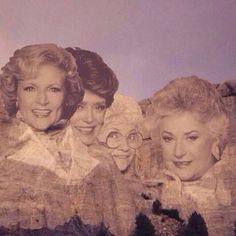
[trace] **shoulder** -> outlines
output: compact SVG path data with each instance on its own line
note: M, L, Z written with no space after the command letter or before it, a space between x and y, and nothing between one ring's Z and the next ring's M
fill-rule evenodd
M232 195L232 197L236 199L236 174L235 170L236 162L236 149L234 145L232 146L228 146L224 153L223 154L221 160L217 163L216 163L214 167L215 169L215 174L218 180L218 182L222 183L220 186L218 183L219 189L220 187L219 192L221 192L223 188L229 191L231 191Z
M6 152L11 150L9 149L13 149L17 147L19 143L20 143L19 138L23 132L23 131L19 122L15 119L11 119L9 120L1 121L0 124L0 137L1 135L0 144L0 154L1 156Z

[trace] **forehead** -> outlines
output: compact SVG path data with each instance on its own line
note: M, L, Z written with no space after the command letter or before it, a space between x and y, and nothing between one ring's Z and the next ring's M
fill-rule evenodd
M173 133L184 133L194 131L204 132L207 131L207 126L205 123L201 122L197 115L194 113L189 112L185 112L183 113L177 113L171 114L163 118L160 124L161 130L162 131L167 131Z
M37 85L44 85L46 86L52 84L56 84L61 85L64 83L65 73L66 72L64 72L55 66L51 65L44 65L40 66L34 76L33 75L31 76L23 77L25 78L21 80L18 82L23 84L26 83L31 83Z
M137 131L137 128L135 124L129 123L124 123L124 121L115 121L117 122L112 122L107 128L108 131L115 131L120 133L124 135L128 135L130 132Z
M102 97L90 91L85 89L84 91L85 91L84 97L82 102L87 104L91 104L104 103L106 102L105 98Z

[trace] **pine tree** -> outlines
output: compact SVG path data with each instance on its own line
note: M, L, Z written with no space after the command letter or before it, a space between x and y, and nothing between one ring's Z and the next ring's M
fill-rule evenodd
M159 215L160 214L162 209L162 205L160 201L157 199L153 202L152 207L152 213L156 215Z
M136 217L136 227L135 232L133 236L155 236L155 230L153 225L148 217L142 213L139 213Z
M106 227L104 223L102 223L98 226L98 230L95 230L96 234L96 236L115 236L113 234L109 232L108 228ZM96 232L97 231L99 232Z
M188 235L195 236L208 236L208 232L207 229L206 224L203 217L199 214L197 212L193 212L191 216L189 218L188 223L183 233L183 236L190 236Z

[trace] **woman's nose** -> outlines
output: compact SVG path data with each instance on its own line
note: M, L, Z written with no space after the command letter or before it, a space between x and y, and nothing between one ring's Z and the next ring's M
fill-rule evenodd
M88 108L85 115L84 120L88 123L92 123L94 119L93 109L92 108Z
M37 103L43 106L47 105L49 101L48 102L48 97L46 93L47 92L41 91L39 91L38 94L37 99Z
M174 153L175 157L178 158L182 158L185 154L186 153L184 144L181 140L179 141L177 140L175 144Z
M120 141L119 149L123 151L127 152L130 148L127 143L127 141L125 137L123 137Z

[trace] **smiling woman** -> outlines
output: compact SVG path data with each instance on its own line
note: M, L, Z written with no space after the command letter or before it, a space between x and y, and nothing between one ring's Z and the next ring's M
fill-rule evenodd
M76 130L81 140L86 146L90 146L91 144L95 142L98 133L103 125L105 113L107 108L110 107L114 99L114 95L118 88L119 83L114 73L110 68L97 53L82 49L78 48L67 48L66 50L70 52L74 56L76 60L79 75L82 81L83 87L85 91L84 99L78 106L77 110L73 116L71 120L71 124Z
M163 183L161 201L164 207L169 208L175 208L179 210L182 218L186 220L195 211L201 214L204 218L207 224L209 235L233 235L233 225L235 208L233 188L235 188L234 181L234 175L231 168L234 158L230 153L229 149L226 145L228 134L228 128L229 122L226 110L219 94L214 86L205 80L192 76L193 77L180 78L172 81L152 97L153 126L151 131L153 140L155 140L157 146L161 151L161 155L163 162L163 169L158 172L162 172L166 178Z
M50 65L44 65L39 69L38 74L36 78L25 80L20 80L18 84L17 94L18 100L18 105L20 113L24 119L27 124L36 129L41 130L45 130L53 124L59 121L62 115L63 109L63 101L65 96L64 81L64 73L55 67Z
M56 188L60 189L62 195L65 194L64 182L69 183L74 179L71 164L73 158L70 154L72 147L65 148L65 143L68 146L70 132L66 126L65 120L70 118L79 103L83 97L83 92L77 72L77 67L72 55L65 50L53 44L41 44L39 45L30 45L16 51L9 61L2 69L2 73L0 77L1 110L5 109L5 114L8 119L1 119L0 125L1 141L0 150L1 165L0 163L1 194L0 207L1 213L5 208L5 214L2 213L0 219L0 225L8 226L20 223L22 227L33 228L41 228L47 220L50 226L64 221L73 213L69 211L69 201L65 204L60 199L56 199L55 195L50 189ZM55 209L55 205L60 202L61 208ZM42 196L47 192L51 200ZM42 210L47 212L47 217L43 217ZM22 195L26 185L28 186L27 191ZM27 200L29 195L33 196L30 201ZM41 185L45 186L44 190L39 186ZM17 198L14 197L20 195L23 197ZM61 140L61 144L57 145L59 140ZM66 134L66 138L61 138ZM55 214L61 215L59 218ZM51 208L47 205L51 204Z
M116 235L126 235L126 227L123 227L124 221L118 213L116 208L120 205L113 197L117 192L116 183L109 170L96 159L89 155L87 148L81 141L93 141L96 128L102 125L105 109L112 101L114 92L118 84L116 78L110 98L101 96L87 91L83 100L84 91L77 70L75 59L68 51L53 44L28 45L16 51L11 59L3 68L0 77L0 109L0 114L5 116L0 118L0 226L10 227L14 225L29 229L37 229L46 227L53 228L57 225L63 225L72 215L79 215L85 224L97 225L103 222ZM80 132L70 126L68 120L78 108L82 122L78 122ZM114 76L109 70L108 75Z
M40 122L39 117L41 115L42 122L46 123L38 130L45 130L56 123L61 119L68 119L73 113L78 103L83 97L83 91L79 82L76 63L70 53L59 47L53 44L42 44L40 45L31 45L15 51L14 56L10 58L10 60L2 69L3 73L1 75L1 91L4 102L4 106L10 117L15 117L17 112L18 111L28 125L37 128L37 123ZM37 118L34 123L33 118Z
M112 160L116 167L115 168L125 176L133 178L139 178L139 174L137 170L137 158L138 150L141 146L143 142L143 138L144 128L143 119L141 109L137 103L131 97L118 94L115 95L114 103L107 110L105 117L103 126L97 137L98 141L98 149L105 148L104 152L109 154L108 155L105 161L109 162L109 159Z
M160 139L163 160L167 168L170 169L183 181L190 181L200 179L208 170L212 166L219 161L223 151L227 136L228 121L227 114L220 96L215 87L206 81L195 77L189 77L187 78L177 79L171 82L160 91L155 94L152 100L152 106L156 120L154 124L155 128L152 133L153 139ZM181 175L185 172L185 177Z
M209 168L215 164L217 160L215 157L219 158L219 153L217 156L218 140L211 135L206 124L199 121L190 113L187 112L185 113L173 115L162 120L160 126L161 138L162 154L166 167L174 173L179 176L182 181L192 181L200 178L206 173Z
M141 196L143 188L141 181L144 175L141 169L141 158L148 162L148 159L140 153L143 142L144 127L142 113L140 108L136 101L133 100L133 98L119 94L115 94L113 103L107 110L105 115L104 124L98 135L96 144L90 146L90 152L92 156L109 168L116 181L117 194L112 197L119 203L120 203L117 210L121 216L124 223L123 227L130 233L122 234L125 235L129 235L134 226L135 215L141 211L145 211L145 202Z

